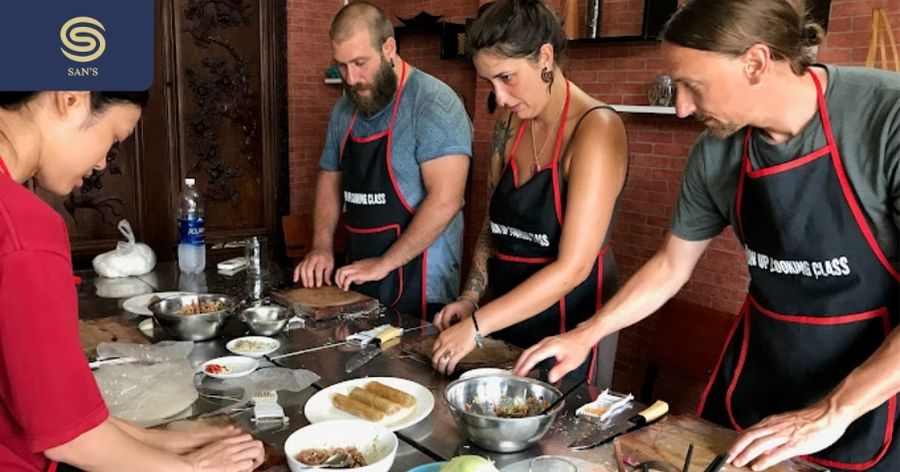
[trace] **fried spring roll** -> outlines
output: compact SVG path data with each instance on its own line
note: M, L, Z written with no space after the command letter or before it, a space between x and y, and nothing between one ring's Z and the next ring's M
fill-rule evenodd
M343 395L341 394L337 394L332 397L332 402L335 407L341 410L359 417L372 421L379 421L384 417L384 413L361 402Z
M358 387L354 387L350 393L349 398L357 400L374 408L386 414L392 414L400 410L400 405L369 391L362 389Z
M416 401L414 397L402 391L388 386L376 381L366 383L365 389L392 402L399 404L404 407L411 407L415 405Z

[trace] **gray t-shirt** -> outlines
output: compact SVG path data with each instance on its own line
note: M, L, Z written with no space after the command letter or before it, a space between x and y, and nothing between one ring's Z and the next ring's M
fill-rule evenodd
M415 68L407 78L395 121L391 161L400 190L411 206L415 209L426 196L419 164L449 155L472 155L472 124L459 98L451 88L439 80ZM459 286L463 231L463 219L461 211L453 219L448 227L428 249L427 286L427 302L432 303L446 303L456 298ZM320 161L320 167L325 170L340 171L339 150L356 107L348 98L342 97L332 109L324 148ZM394 101L381 111L368 119L359 114L354 124L353 135L359 137L371 136L388 129Z
M900 74L873 69L827 66L828 80L825 96L833 134L849 179L879 246L895 268L900 267L899 238L897 222L900 218L900 103ZM692 148L683 177L681 190L671 222L671 233L684 240L697 241L714 238L728 225L737 225L735 203L745 130L725 139L717 139L705 131ZM759 129L754 129L751 139L751 163L755 169L781 164L811 152L825 145L825 134L818 114L798 135L783 144L770 144Z

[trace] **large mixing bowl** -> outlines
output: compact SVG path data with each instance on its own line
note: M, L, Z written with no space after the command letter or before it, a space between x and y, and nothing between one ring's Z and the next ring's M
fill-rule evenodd
M561 403L545 414L535 414L563 395L556 387L535 379L505 375L495 376L481 376L454 381L445 388L444 396L462 436L484 449L505 453L521 451L538 442L550 428L565 402ZM523 414L523 410L529 410L524 417L504 417L496 415Z
M187 294L160 300L150 304L148 308L152 313L158 324L170 335L180 340L202 341L210 339L219 335L229 318L233 315L237 302L235 297L219 294ZM204 312L193 314L183 314L193 306L199 308ZM204 311L211 306L219 309L212 311Z

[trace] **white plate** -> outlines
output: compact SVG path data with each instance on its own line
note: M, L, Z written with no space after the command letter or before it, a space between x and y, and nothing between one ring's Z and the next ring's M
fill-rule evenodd
M408 427L417 423L429 415L434 406L434 397L431 391L419 384L405 379L390 377L368 377L345 381L331 386L318 392L307 401L303 412L310 423L314 423L338 419L362 419L356 416L338 409L332 403L332 395L337 394L349 395L353 387L363 388L368 382L377 381L412 395L416 400L416 405L411 408L403 408L398 412L387 416L375 423L395 431Z
M140 295L129 298L123 301L122 307L129 312L145 316L152 316L152 312L150 312L148 308L151 298L155 296L161 299L190 294L195 292L188 292L172 291L170 292L158 292Z
M222 379L241 377L248 375L257 369L259 365L259 361L252 358L241 356L227 356L217 358L204 362L201 367L201 371L206 375L212 377ZM218 373L212 373L207 371L207 367L213 364L221 365L228 368L228 372Z
M256 358L259 358L265 355L270 354L279 349L280 345L279 341L270 337L260 336L246 336L231 340L226 344L226 348L231 352L238 355ZM261 349L257 350L241 350L236 348L239 342L256 342L262 344Z

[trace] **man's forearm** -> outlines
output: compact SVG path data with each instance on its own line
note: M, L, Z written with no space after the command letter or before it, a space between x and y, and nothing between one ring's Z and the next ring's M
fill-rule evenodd
M852 422L887 401L892 397L900 393L900 346L900 330L895 328L874 354L864 363L851 372L825 400L828 405L830 413Z
M438 201L428 195L418 207L412 220L400 237L382 256L382 260L391 271L400 267L424 252L445 230L461 209L461 202Z
M313 214L313 231L312 248L329 251L333 250L333 239L343 203L341 192L341 174L336 172L321 171L318 179Z

